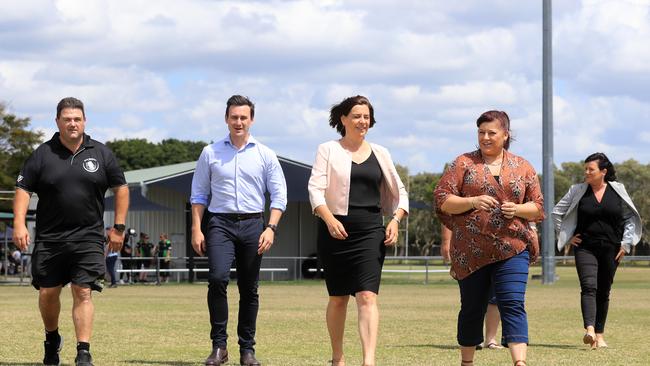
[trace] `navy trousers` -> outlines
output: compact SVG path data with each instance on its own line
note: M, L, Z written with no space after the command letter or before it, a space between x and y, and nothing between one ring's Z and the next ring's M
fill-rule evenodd
M107 256L106 259L107 273L108 271L111 281L111 285L115 285L117 283L116 264L118 258L117 254L113 256Z
M229 281L231 266L234 260L236 264L237 282L240 297L237 332L240 351L254 351L257 313L259 306L258 290L259 274L262 256L258 254L259 238L264 228L264 222L262 217L239 220L217 216L211 213L208 226L206 240L209 269L208 303L211 327L210 336L214 347L226 348L227 341L228 304L227 299L227 288Z
M483 342L483 324L492 285L501 317L502 327L502 343L505 347L509 343L528 343L528 331L527 316L524 305L529 263L529 251L524 251L508 259L491 264L481 268L458 282L460 287L461 307L458 318L457 333L458 344L466 347L475 346Z

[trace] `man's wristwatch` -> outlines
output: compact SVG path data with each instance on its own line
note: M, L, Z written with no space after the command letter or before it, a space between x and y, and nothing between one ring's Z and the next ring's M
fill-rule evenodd
M268 224L267 223L266 228L269 228L275 233L277 229L277 225L273 224Z
M114 224L113 227L115 230L121 233L123 233L124 232L126 228L125 224Z

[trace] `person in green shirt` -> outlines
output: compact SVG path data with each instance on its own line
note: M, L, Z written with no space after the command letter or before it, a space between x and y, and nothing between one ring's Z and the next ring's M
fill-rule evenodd
M140 235L140 239L136 245L136 255L141 258L142 258L137 265L139 270L142 266L145 270L150 268L151 264L153 261L151 257L153 256L152 254L154 247L153 243L150 242L148 234L141 232ZM139 282L146 282L147 272L141 270L139 277Z
M172 244L168 237L166 233L160 233L160 240L155 250L159 261L160 267L160 275L162 278L162 282L167 283L169 278L169 272L166 270L170 269L171 259Z

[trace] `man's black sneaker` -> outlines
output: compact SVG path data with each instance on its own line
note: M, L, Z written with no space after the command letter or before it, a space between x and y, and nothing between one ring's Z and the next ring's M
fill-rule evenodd
M60 365L59 354L61 350L63 345L63 337L59 335L59 339L58 343L52 342L44 341L44 351L45 349L43 363L45 365Z
M77 355L75 359L75 365L78 366L93 366L92 359L92 357L89 351L85 350L77 350Z

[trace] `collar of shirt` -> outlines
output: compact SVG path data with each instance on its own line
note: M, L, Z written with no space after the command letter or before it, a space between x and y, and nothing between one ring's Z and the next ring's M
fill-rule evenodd
M286 185L280 165L275 155L250 136L245 146L240 149L234 148L228 135L221 140L217 141L204 150L195 170L192 185L191 202L206 205L211 213L250 213L263 212L265 207L265 191L269 191L271 198L271 208L286 209Z
M51 139L51 141L57 148L61 148L66 150L69 151L61 142L60 137L60 133L56 132ZM84 133L83 137L83 141L79 149L84 148L90 148L94 147L94 143L93 145L91 138L88 134Z
M249 133L248 139L245 145L240 149L239 149L232 143L229 133L225 138L221 140L221 143L234 149L240 151L245 149L249 147L255 146L257 144L257 140L250 134Z

